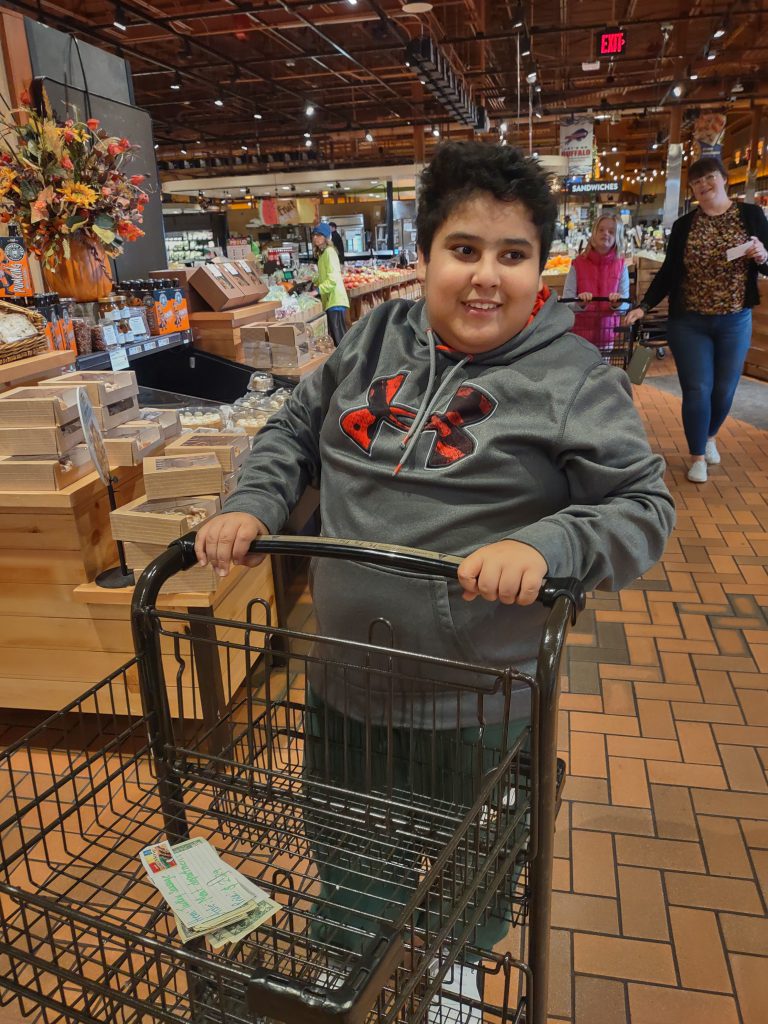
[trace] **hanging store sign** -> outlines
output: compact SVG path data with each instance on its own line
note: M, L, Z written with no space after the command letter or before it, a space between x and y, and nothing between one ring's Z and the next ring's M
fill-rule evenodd
M620 182L614 181L571 182L566 185L567 192L574 194L596 194L607 193L620 191L621 187Z
M708 111L701 114L695 121L693 134L694 152L694 159L709 156L721 157L726 123L726 114L715 111Z
M597 38L597 54L600 56L616 56L624 54L626 50L627 42L626 34L623 30L615 29L606 29L598 33Z
M319 204L317 200L303 198L295 199L270 198L254 202L254 216L247 226L286 226L304 224L313 224L319 222Z
M568 175L587 175L592 172L594 133L593 121L582 119L566 124L560 124L560 156L568 160Z

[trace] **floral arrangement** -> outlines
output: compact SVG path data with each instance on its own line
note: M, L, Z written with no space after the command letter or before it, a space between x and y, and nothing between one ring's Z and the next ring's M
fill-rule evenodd
M121 254L125 242L135 240L144 234L140 227L149 197L141 187L145 176L126 174L123 168L138 149L128 139L108 136L95 118L82 122L68 120L61 124L54 119L46 98L42 114L32 107L29 94L21 96L22 106L5 114L0 120L0 222L17 222L28 248L49 268L54 270L62 260L71 258L71 240L100 243L108 255L115 257Z

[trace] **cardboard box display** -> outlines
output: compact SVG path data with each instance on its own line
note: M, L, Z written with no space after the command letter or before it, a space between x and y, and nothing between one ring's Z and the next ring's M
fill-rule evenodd
M305 323L297 323L278 321L268 326L268 340L273 349L277 346L292 347L307 343L311 336Z
M201 297L207 302L211 309L217 312L234 308L247 304L246 295L237 282L225 271L221 265L211 264L200 266L190 278L190 284Z
M165 443L160 428L155 424L144 421L129 421L104 433L103 440L111 466L132 466L139 465L147 455L151 454Z
M195 455L150 457L145 460L143 468L145 489L148 498L154 499L186 497L203 494L221 494L224 489L224 473L220 461L214 453Z
M286 345L272 346L272 368L278 372L280 368L292 368L302 366L311 360L314 353L306 339L292 346Z
M150 500L143 496L110 513L113 539L125 542L148 544L167 545L199 527L204 522L220 510L220 500L215 494L182 499Z
M240 328L240 343L265 344L269 342L269 332L270 322L265 321L248 324Z
M223 469L227 473L235 472L242 464L249 448L249 437L243 433L194 431L183 435L166 447L165 454L169 456L196 454L215 454L219 460Z
M307 322L307 331L312 340L315 342L329 335L327 314L323 314L312 320Z
M0 456L29 455L50 456L56 458L67 454L76 446L84 443L84 435L80 421L77 419L61 426L55 425L32 427L0 427Z
M75 447L65 455L58 458L46 455L14 455L0 458L0 491L57 491L67 487L91 473L94 469L87 446L83 444Z
M238 261L228 260L220 265L228 276L235 281L245 297L246 304L256 303L267 294L269 289L256 277L245 270Z
M54 388L49 390L42 386L34 387L30 386L12 389L0 395L0 427L43 427L64 426L80 419L77 402L77 392L75 388Z
M272 350L270 345L266 342L262 343L250 342L242 342L242 360L244 364L255 369L269 369L272 365Z
M140 409L137 418L135 419L153 423L159 427L164 440L170 440L180 435L183 429L178 411L173 409L148 408Z
M221 579L210 564L204 567L196 565L189 569L174 575L161 587L161 593L168 594L195 592L209 593L215 589ZM138 576L160 555L167 549L167 545L127 542L125 546L126 565Z
M85 387L93 407L106 407L138 395L139 387L135 372L129 370L113 371L79 371L52 378L44 382L44 387Z

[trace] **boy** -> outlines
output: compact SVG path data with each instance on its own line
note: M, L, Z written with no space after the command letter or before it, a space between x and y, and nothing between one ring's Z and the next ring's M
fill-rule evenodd
M318 255L317 261L318 272L314 282L317 286L324 310L327 315L329 332L337 348L346 331L346 316L349 305L349 300L345 289L338 256L335 248L331 242L331 226L326 223L320 223L312 229L312 242Z
M232 562L254 564L247 547L260 535L278 532L309 481L320 475L323 534L461 554L458 585L412 574L404 577L383 569L320 559L314 569L313 594L319 634L368 642L368 624L379 617L392 624L396 647L447 658L533 670L546 610L534 603L545 575L580 577L588 588L625 586L659 560L674 520L673 503L662 479L664 461L651 453L624 374L604 364L594 346L570 333L574 315L543 287L540 278L553 236L557 209L547 178L536 163L510 148L472 142L443 145L421 176L417 222L420 273L426 287L424 300L387 302L354 326L322 369L301 384L255 439L237 491L225 502L224 513L201 527L196 544L199 560L226 575ZM498 743L503 707L486 700L481 738L476 697L461 701L419 690L418 665L408 665L411 686L392 692L370 675L356 688L344 690L334 678L311 679L307 704L324 712L318 719L324 730L364 722L385 706L397 733L415 727L487 746ZM436 771L449 799L466 782L448 744ZM529 721L529 690L513 693L511 737ZM480 949L491 949L506 927L477 934ZM380 907L393 898L384 885L369 890Z

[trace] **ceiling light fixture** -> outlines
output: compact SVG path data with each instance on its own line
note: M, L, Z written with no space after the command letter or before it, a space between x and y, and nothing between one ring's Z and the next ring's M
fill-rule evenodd
M187 154L187 150L185 149L181 149L180 151L181 155L186 156Z
M455 121L477 131L489 131L490 127L487 112L473 100L471 91L463 77L454 67L446 54L432 37L423 34L409 43L406 48L405 59L411 66L411 70L425 88Z
M503 134L505 134L508 130L508 123L505 121L501 123L499 127L499 131Z
M114 15L113 26L122 32L126 32L127 28L125 22L125 14L123 10L122 3L118 2L115 5L115 11Z
M370 130L366 130L365 135L365 140L370 143L374 142L374 137L372 132Z
M311 133L309 132L305 132L304 134L304 138L307 139L311 138Z
M432 130L432 135L435 137L440 137L440 131L438 127L437 126L433 126L431 132Z
M611 147L611 152L614 153L618 152L618 147L615 145Z
M248 146L244 145L240 145L242 146L240 147L242 151L247 152L248 150Z
M726 32L726 24L724 21L715 31L712 38L719 39L725 36Z
M524 15L522 2L517 6L512 25L513 29L519 29L524 27Z
M262 115L259 113L254 113L254 116L253 114L254 119L259 120L263 119L263 115Z
M218 107L223 107L224 103L224 102L221 98L217 98L216 100L215 98L214 104Z
M542 119L543 117L543 112L537 109L534 113L536 118L538 119Z
M706 55L707 61L714 61L717 57L717 51L710 49L708 49Z
M678 98L682 97L683 91L683 86L678 83L673 87L672 91L674 96Z
M689 81L696 81L699 77L698 72L694 69L690 69L688 75Z
M307 103L305 107L305 115L309 117L313 116L315 112L315 108L313 104Z
M525 57L530 56L531 52L531 46L530 39L527 34L522 38L521 45L521 56Z
M526 80L529 84L533 85L537 80L537 73L535 69L526 75Z
M311 138L307 138L305 142L305 147L309 148L310 147L312 146L312 142Z
M175 91L181 90L182 84L180 73L177 71L171 84L170 88Z

